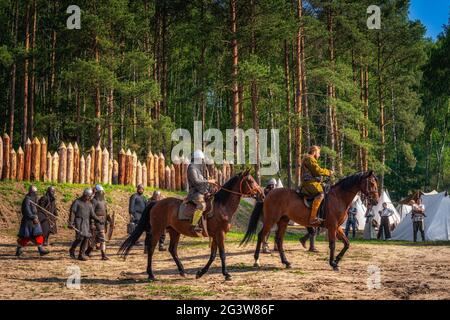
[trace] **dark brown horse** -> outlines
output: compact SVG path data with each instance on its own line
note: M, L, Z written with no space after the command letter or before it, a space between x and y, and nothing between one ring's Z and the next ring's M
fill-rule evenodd
M125 241L121 246L119 252L125 259L133 246L145 230L150 233L151 237L148 252L148 262L147 269L148 277L151 281L155 279L152 269L152 258L155 248L162 233L168 230L170 237L169 251L175 262L181 276L185 276L185 270L177 254L177 248L180 237L180 234L191 237L199 237L193 230L190 221L183 221L178 219L178 209L183 200L171 197L159 201L151 208L146 208L135 230ZM205 274L214 260L218 249L222 264L222 272L226 280L230 280L232 276L227 272L225 250L224 246L225 234L231 229L231 220L238 208L241 197L259 196L263 196L263 192L261 188L249 173L249 169L236 175L226 182L214 196L212 207L212 217L208 218L207 225L208 234L211 239L211 255L205 267L198 271L196 277L199 278Z
M334 270L338 270L338 264L349 247L349 242L341 226L345 220L349 206L358 192L362 192L373 202L378 202L379 197L376 176L370 171L349 176L341 180L331 187L323 203L325 215L325 220L321 226L327 229L328 233L330 253L329 262ZM256 233L257 226L262 214L263 226L258 235L258 239L256 249L254 256L255 262L255 266L259 268L259 256L262 242L266 237L275 223L278 227L275 238L280 255L281 261L288 269L291 265L285 255L283 248L283 239L289 220L292 220L297 223L304 226L309 226L310 209L306 207L302 198L293 190L285 188L279 188L271 191L265 199L262 207L256 207L250 218L248 228L245 236L241 243L248 243ZM344 242L344 247L340 253L335 257L335 249L336 237Z

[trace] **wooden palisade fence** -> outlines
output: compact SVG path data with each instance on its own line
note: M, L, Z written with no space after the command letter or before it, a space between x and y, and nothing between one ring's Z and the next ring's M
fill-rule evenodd
M58 150L52 152L48 150L46 140L35 138L27 140L24 149L20 147L16 150L12 147L9 135L5 134L0 139L0 180L35 181L75 184L116 184L137 186L139 184L150 187L175 191L176 190L188 190L186 175L189 159L185 157L177 158L171 164L162 153L148 153L144 161L139 160L136 152L121 149L117 156L117 160L104 148L92 146L84 155L77 144L60 142ZM222 184L231 177L231 166L225 162L220 169L210 163L206 164L211 178Z

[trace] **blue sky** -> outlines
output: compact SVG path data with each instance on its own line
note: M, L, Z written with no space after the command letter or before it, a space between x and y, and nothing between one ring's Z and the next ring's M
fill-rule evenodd
M438 34L443 30L442 26L448 23L449 16L450 12L450 0L411 0L411 5L410 9L409 16L411 20L420 20L426 27L427 31L426 36L431 38L436 39Z

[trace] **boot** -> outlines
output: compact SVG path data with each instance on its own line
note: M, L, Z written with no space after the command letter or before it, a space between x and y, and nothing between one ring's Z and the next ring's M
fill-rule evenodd
M202 228L200 227L199 222L202 216L202 211L201 209L197 209L194 213L192 221L192 225L194 228L194 232L201 236L202 232Z
M89 243L88 242L88 238L87 240L86 238L82 240L80 247L78 258L78 260L83 261L89 260L88 259L88 258L85 254L86 250L87 252L87 247Z
M101 250L102 260L109 260L109 259L106 254L105 250Z
M23 254L23 248L21 246L17 246L16 253L14 254L18 257L21 257Z
M73 259L76 259L75 252L76 249L80 242L79 240L75 240L71 246L71 248L69 250L70 257Z
M85 252L85 254L87 257L91 257L93 249L93 247L88 247Z
M40 255L41 256L42 256L46 255L50 253L49 251L43 248L44 247L40 245L39 247L38 245L38 251Z
M317 217L318 210L320 206L322 199L323 198L315 198L312 204L310 217L309 224L314 226L318 226L321 224L322 220L318 218Z
M83 254L79 254L78 259L78 260L83 261L87 261L88 259L88 257Z

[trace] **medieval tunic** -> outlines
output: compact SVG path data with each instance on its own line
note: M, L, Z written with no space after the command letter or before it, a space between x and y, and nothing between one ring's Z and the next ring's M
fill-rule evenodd
M39 199L38 204L41 208L42 207L51 213L53 215L50 215L42 210L38 208L37 212L44 236L47 238L49 234L57 234L57 222L54 216L58 216L56 205L56 200L51 194L47 193Z
M203 165L201 164L191 163L188 167L187 172L187 176L189 187L189 192L186 200L196 203L197 209L206 210L206 205L204 195L209 192L209 184L207 180L203 174Z
M365 225L363 238L366 240L374 239L376 236L375 229L373 225L374 217L373 209L372 208L368 208L366 214L365 213L366 220Z
M37 202L37 195L33 194L27 194L24 199L22 203L21 209L22 217L19 231L18 236L20 238L34 238L43 235L42 229L40 223L34 224L33 221L38 219L36 206L31 203L31 201L35 203Z
M94 221L95 229L95 243L101 243L106 241L105 235L106 223L110 221L110 217L107 212L107 207L106 202L103 196L99 196L95 195L97 196L91 201L93 206L95 215L99 218L99 221Z
M140 193L135 193L130 197L129 206L129 213L131 216L133 220L132 222L136 224L138 223L146 206L146 201L143 195L139 194Z
M88 238L92 236L90 226L90 220L93 219L98 222L101 220L96 216L91 201L84 201L80 199L76 199L73 203L71 207L70 214L70 225L74 226L79 231L76 231L76 239Z
M324 192L321 183L321 176L330 176L331 172L327 169L321 168L316 159L313 155L308 154L303 158L301 168L302 168L301 185L301 192L307 195L312 197Z

